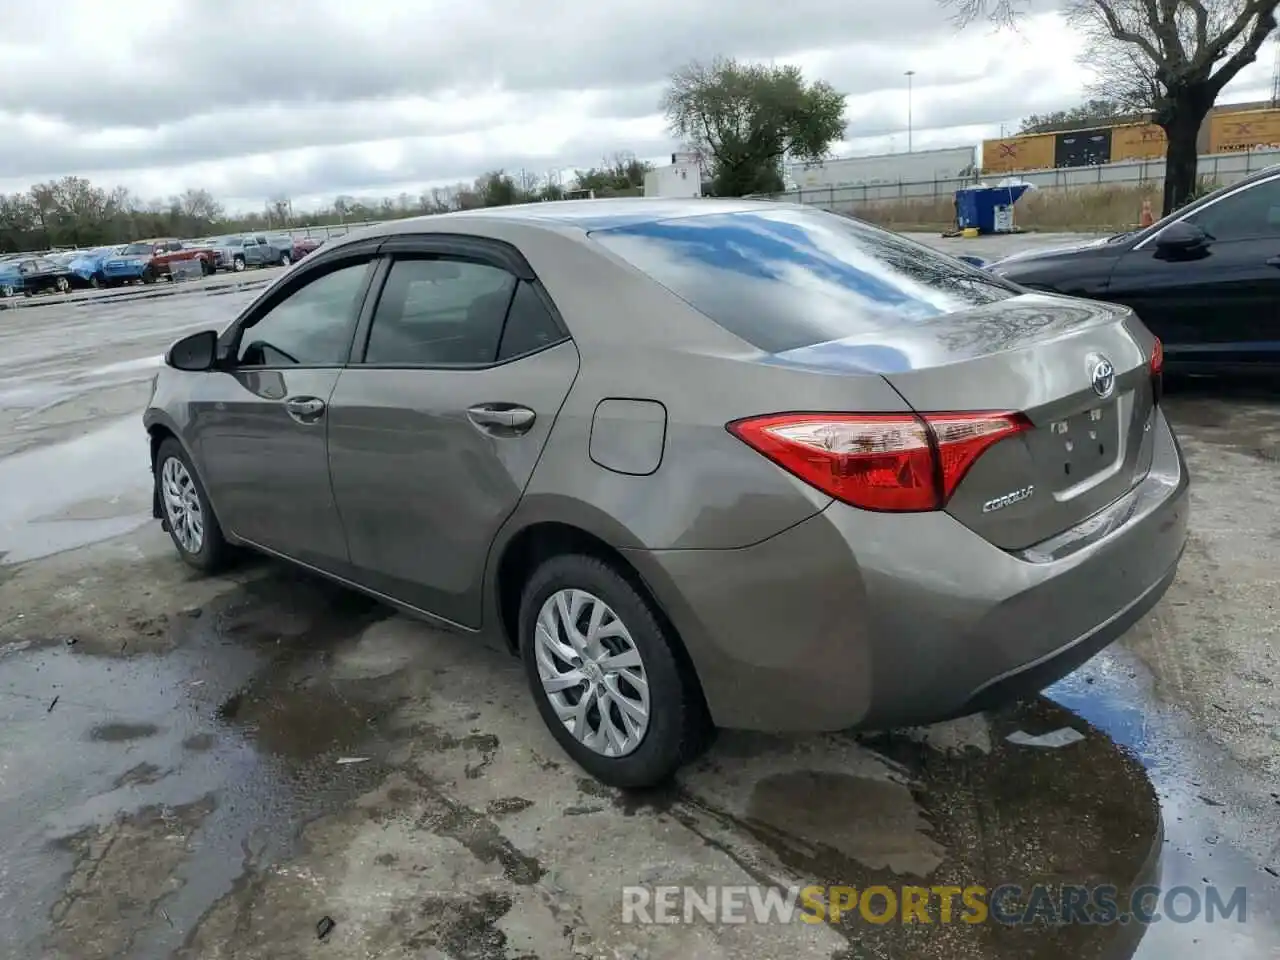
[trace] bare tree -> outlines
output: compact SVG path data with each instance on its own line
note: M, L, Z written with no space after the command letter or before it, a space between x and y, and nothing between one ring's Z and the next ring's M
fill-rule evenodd
M1222 89L1245 67L1254 62L1263 43L1276 26L1280 0L1058 0L1057 7L1085 37L1087 51L1081 61L1096 72L1095 92L1127 109L1147 111L1168 136L1163 213L1171 212L1194 196L1197 176L1197 134ZM962 26L983 18L1001 25L1012 24L1033 8L1031 0L940 0ZM1037 0L1050 9L1050 0Z

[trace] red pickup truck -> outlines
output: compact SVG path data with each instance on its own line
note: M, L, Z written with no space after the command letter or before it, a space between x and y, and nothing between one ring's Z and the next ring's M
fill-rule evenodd
M215 272L215 257L212 249L176 239L164 238L146 241L154 246L154 253L151 261L157 276L172 277L172 264L196 260L200 262L202 274L207 276Z

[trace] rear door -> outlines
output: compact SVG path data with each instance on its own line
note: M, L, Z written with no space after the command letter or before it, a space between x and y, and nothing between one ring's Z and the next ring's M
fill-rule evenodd
M1107 298L1131 306L1156 335L1161 336L1170 366L1182 365L1235 367L1280 362L1280 179L1280 175L1226 196L1186 217L1186 221L1203 229L1211 240L1200 250L1172 254L1157 249L1158 234L1122 257L1111 277Z
M370 282L375 246L370 244L314 264L259 303L224 338L222 367L205 375L192 400L195 442L202 474L221 523L236 536L325 570L344 573L348 551L329 483L327 453L328 403L341 368L349 356L353 333Z
M552 304L525 262L508 248L468 238L403 237L389 241L386 279L376 306L358 335L352 362L339 378L329 405L329 462L335 498L347 534L354 577L362 584L452 622L473 627L480 625L483 570L492 538L519 501L578 368L578 356Z

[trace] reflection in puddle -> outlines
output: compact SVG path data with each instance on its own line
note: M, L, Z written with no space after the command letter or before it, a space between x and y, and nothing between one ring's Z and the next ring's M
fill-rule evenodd
M1212 884L1228 899L1231 891L1243 885L1248 891L1246 923L1231 921L1153 924L1143 942L1139 958L1194 958L1218 956L1241 960L1270 960L1280 954L1280 918L1275 905L1280 902L1280 884L1242 851L1253 837L1257 785L1225 752L1209 743L1185 716L1152 697L1146 669L1127 652L1116 648L1098 655L1084 667L1046 691L1047 695L1095 725L1143 764L1160 800L1167 844L1158 883L1165 889L1188 886L1202 894Z
M251 865L261 867L289 854L303 823L340 807L385 776L372 691L357 684L315 680L335 645L357 634L384 610L355 594L282 570L222 596L196 616L173 619L173 652L120 658L92 653L93 644L34 643L5 655L0 678L0 829L6 852L0 867L0 927L8 944L36 943L49 916L66 915L57 935L76 935L75 917L101 927L101 943L111 943L116 928L126 932L137 917L110 899L128 891L162 897L167 918L115 955L167 956L201 915ZM137 873L108 883L87 883L110 845L114 870L123 864ZM350 766L336 764L337 751L357 747L370 761ZM219 717L219 704L240 703L235 716ZM133 848L160 859L150 863L128 857ZM74 943L49 955L74 956Z
M135 530L150 520L151 497L145 437L139 417L127 417L69 442L54 444L0 459L0 552L8 564L19 563L108 539Z

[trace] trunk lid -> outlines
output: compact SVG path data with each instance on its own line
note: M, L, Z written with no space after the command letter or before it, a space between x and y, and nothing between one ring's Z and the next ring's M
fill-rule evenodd
M1013 411L1024 413L1033 427L995 443L974 461L945 508L951 515L994 544L1009 550L1026 548L1073 527L1115 501L1143 478L1149 469L1155 397L1149 364L1154 339L1127 307L1031 293L970 310L903 324L893 329L778 355L777 360L813 368L880 373L916 412Z

